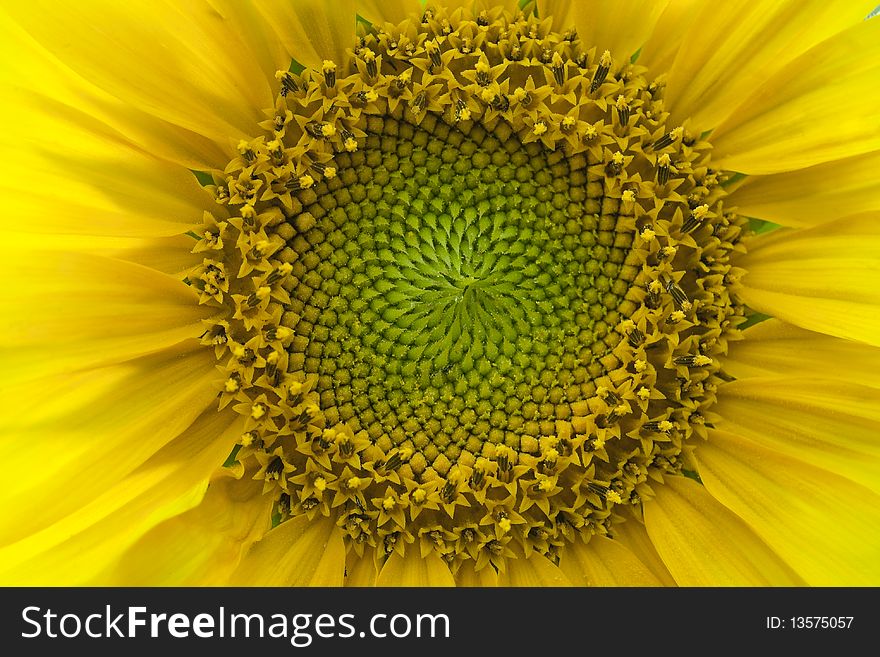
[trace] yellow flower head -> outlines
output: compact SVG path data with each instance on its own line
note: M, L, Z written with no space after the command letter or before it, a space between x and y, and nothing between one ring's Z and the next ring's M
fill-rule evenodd
M321 17L301 3L192 2L171 13L107 1L43 11L23 3L3 9L5 113L8 216L4 393L15 441L1 529L0 582L36 584L407 584L410 576L433 584L838 585L879 583L878 495L880 242L876 111L880 24L839 6L813 11L697 1L687 22L664 4L544 1L472 7L341 2ZM783 19L788 20L786 47L766 37Z

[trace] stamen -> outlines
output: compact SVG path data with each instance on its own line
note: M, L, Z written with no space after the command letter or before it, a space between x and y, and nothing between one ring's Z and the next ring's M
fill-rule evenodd
M591 94L595 93L605 80L609 72L612 61L610 51L605 50L601 56L599 65L593 76L590 86L589 93Z

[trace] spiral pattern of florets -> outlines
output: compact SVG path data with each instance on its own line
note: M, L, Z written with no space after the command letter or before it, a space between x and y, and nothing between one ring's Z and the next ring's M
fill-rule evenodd
M621 506L638 506L665 472L682 472L692 436L699 435L722 375L719 362L743 312L730 293L738 275L728 262L739 243L744 221L723 209L722 177L709 166L709 144L666 122L661 85L646 79L644 68L581 44L575 33L557 34L533 16L428 9L422 17L366 31L346 62L325 62L320 71L278 72L280 93L263 135L246 142L212 188L224 211L208 216L197 249L206 259L189 277L204 302L222 309L203 339L215 348L226 377L220 400L246 417L237 457L277 500L276 523L300 514L333 516L356 551L437 550L453 568L464 559L503 570L506 558L536 550L555 559L567 542L609 532Z

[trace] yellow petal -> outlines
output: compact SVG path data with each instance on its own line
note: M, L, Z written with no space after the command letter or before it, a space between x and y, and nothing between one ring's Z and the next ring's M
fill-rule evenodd
M375 561L372 556L368 553L363 556L359 556L351 549L346 558L346 570L344 584L347 587L371 587L375 586L378 573L376 568Z
M792 586L804 583L749 527L742 519L710 495L706 489L695 481L680 476L667 476L663 485L655 486L656 497L645 504L644 512L647 531L659 554L680 586Z
M229 46L236 43L236 26L225 20L205 2L180 3L173 0L133 0L123 3L107 0L94 0L74 5L60 5L50 0L37 0L24 4L6 4L5 11L47 50L55 55L75 72L108 94L165 121L204 136L221 144L253 134L256 123L262 119L261 110L272 105L272 94L269 81L248 53Z
M880 388L880 349L861 343L849 341L802 329L776 319L770 319L746 329L743 341L730 342L728 355L724 360L724 369L738 379L769 376L818 377L850 382Z
M7 472L0 495L4 511L0 532L0 545L18 540L56 521L102 495L111 486L121 480L184 431L216 399L215 354L197 344L188 344L106 368L66 374L14 388L15 396L10 393L0 395L0 413L5 419L0 431L4 443L16 445L4 455Z
M880 149L861 155L833 161L794 171L763 176L750 176L729 195L728 203L737 207L737 211L742 215L764 219L786 226L797 227L809 227L844 217L869 212L880 213L880 178L875 174L880 168Z
M340 65L347 61L346 50L354 47L356 40L356 0L342 0L334 3L332 10L328 10L327 5L320 0L299 0L295 2L279 2L275 0L255 0L254 4L270 25L290 56L303 65L319 71L323 60L330 60Z
M677 586L676 582L663 562L650 539L643 523L640 519L632 518L625 522L618 523L613 526L614 539L635 555L664 586Z
M81 368L113 363L162 350L204 332L202 321L218 311L198 304L195 292L179 280L139 265L77 253L12 251L0 257L0 277L5 282L0 291L0 301L8 318L0 327L0 353L8 373L0 384L0 389L17 380L25 380Z
M446 8L448 13L452 13L456 9L464 7L471 10L477 14L481 11L488 10L499 7L511 12L515 11L519 5L519 0L443 0L442 6Z
M642 46L637 63L649 67L651 75L657 75L668 71L681 47L690 27L699 15L704 7L712 3L708 0L676 0L668 3L656 22L653 30Z
M427 587L455 587L455 581L447 565L436 552L431 551L423 558L416 549L409 549L403 557L396 552L391 553L380 572L375 585L380 586Z
M151 115L139 106L123 101L89 82L67 67L62 52L57 58L0 9L0 52L4 65L0 70L0 86L4 99L0 112L3 122L18 126L15 131L3 133L5 137L13 139L19 135L19 148L25 146L28 140L39 137L56 150L60 142L69 148L67 132L87 131L96 134L104 134L110 127L115 142L136 144L146 152L168 159L187 168L200 169L222 169L230 158L231 149L228 143L219 144L197 133ZM46 126L42 132L29 129L42 125Z
M281 40L277 36L274 28L266 19L253 2L244 2L240 0L207 0L212 10L220 16L226 28L222 34L228 41L226 47L233 52L244 53L243 57L248 63L252 62L258 66L264 78L277 92L276 71L287 70L290 65L290 56Z
M52 259L74 253L84 256L99 256L104 259L123 261L144 266L152 270L171 275L176 285L183 281L196 265L202 262L205 254L194 254L190 251L197 242L191 235L179 234L167 237L132 237L44 234L31 234L11 232L5 234L4 248L19 254L20 258L28 252L37 253L37 258ZM203 313L210 313L210 309L204 309Z
M106 577L110 584L132 586L226 586L230 576L249 547L263 536L269 528L272 498L262 494L262 484L245 479L239 480L227 476L218 478L212 482L198 505L158 525L124 553Z
M691 117L697 132L713 128L724 121L766 81L799 55L853 24L860 22L871 8L869 2L855 2L851 0L776 0L772 2L751 2L747 0L727 0L721 3L706 3L690 24L690 29L684 36L676 58L669 71L665 98L674 126Z
M0 549L0 581L8 584L43 585L124 585L173 581L172 572L185 566L172 544L183 537L183 533L168 533L162 541L152 541L145 549L131 547L165 521L199 504L211 477L241 431L239 419L231 409L223 414L210 408L179 436L124 479L101 490L92 501L51 523L51 514L40 513L39 532ZM197 526L200 531L208 529L191 523L186 525L190 534L186 538L192 542ZM219 530L224 524L218 523L213 530ZM231 514L228 505L223 513Z
M499 580L498 573L490 566L486 566L478 571L474 569L475 562L468 560L461 564L455 574L455 582L457 587L497 587Z
M565 0L538 0L538 9L540 17L553 17L553 28L563 32L575 27L579 38L586 50L596 46L599 55L606 49L611 51L612 56L618 64L628 62L630 58L642 45L652 32L657 21L667 4L666 0L632 0L622 3L615 0L595 0L591 2L572 2Z
M331 518L319 516L313 520L301 515L282 523L268 532L261 540L253 545L231 577L230 584L234 586L314 586L337 587L343 586L346 557L342 533Z
M746 304L759 311L807 329L880 346L880 238L880 215L872 214L824 224L807 230L778 230L749 242L749 253L738 259L737 264L747 270L739 295Z
M574 585L560 568L543 555L534 554L528 558L521 557L508 559L506 563L506 571L499 573L498 582L499 586L522 587L569 587Z
M714 149L712 166L752 174L766 174L803 168L880 149L880 129L876 120L880 89L876 83L880 70L880 21L868 20L859 22L806 52L766 80L757 79L755 92L713 131L711 138Z
M719 415L718 427L750 439L767 448L827 470L857 482L875 492L880 492L880 442L876 439L880 432L880 390L847 382L819 378L775 377L743 379L723 385L718 389L717 403L712 410Z
M880 579L880 496L846 479L733 434L709 429L709 441L698 448L696 455L702 480L712 496L745 520L753 530L809 584L816 586L851 586L878 585Z
M372 23L381 25L386 22L397 24L407 18L418 16L424 11L418 0L357 0L357 14Z
M126 239L115 248L107 251L106 256L132 262L169 275L178 280L183 280L195 265L202 263L204 254L192 254L191 251L196 242L192 235L175 235L175 236L144 239Z
M660 586L661 582L651 572L634 554L619 542L602 536L593 536L587 545L577 541L566 546L560 562L560 567L574 585L597 587L608 586Z
M30 91L26 85L33 85L33 75L43 76L44 70L21 72L25 80L19 80L5 69L0 74L0 85L4 98L0 113L3 122L16 128L0 133L0 150L14 155L0 159L0 187L5 193L4 231L52 235L60 234L132 236L137 237L174 235L185 232L192 225L200 222L204 212L217 208L208 192L199 185L192 173L183 167L147 154L124 134L95 118L93 108L72 107L60 101L49 71L43 92L53 94L48 98ZM71 104L86 93L82 92L65 99ZM4 25L0 13L0 29Z

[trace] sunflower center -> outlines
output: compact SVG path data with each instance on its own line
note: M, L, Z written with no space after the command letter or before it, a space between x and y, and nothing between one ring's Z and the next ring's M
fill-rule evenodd
M419 125L389 117L369 120L364 149L335 157L336 172L311 209L298 217L303 233L291 241L293 274L298 280L290 306L299 318L290 325L298 337L291 346L291 360L307 374L314 374L327 422L346 422L356 432L362 429L385 449L409 444L433 464L441 454L454 463L464 450L478 456L487 441L519 448L522 437L554 436L556 420L572 417L571 404L594 391L588 384L600 370L592 361L609 350L602 338L636 270L621 267L632 236L614 234L615 217L600 217L602 198L588 199L584 157L571 164L561 153L549 154L536 142L524 145L509 128L490 135L480 127L462 131L432 117Z
M554 559L568 542L610 532L622 509L637 507L665 472L681 472L689 439L704 435L703 420L720 378L718 359L742 314L727 288L736 276L729 263L744 222L723 209L720 176L709 167L709 145L666 121L661 86L646 79L644 69L581 44L574 33L556 34L534 16L432 10L399 26L374 26L360 39L349 62L324 62L322 69L279 73L279 96L264 136L245 142L213 188L228 217L208 217L197 249L207 257L190 278L205 302L224 309L204 337L228 372L220 400L242 413L244 428L236 456L277 500L276 520L320 514L334 517L357 553L436 549L452 566L473 559L477 570L535 550Z

